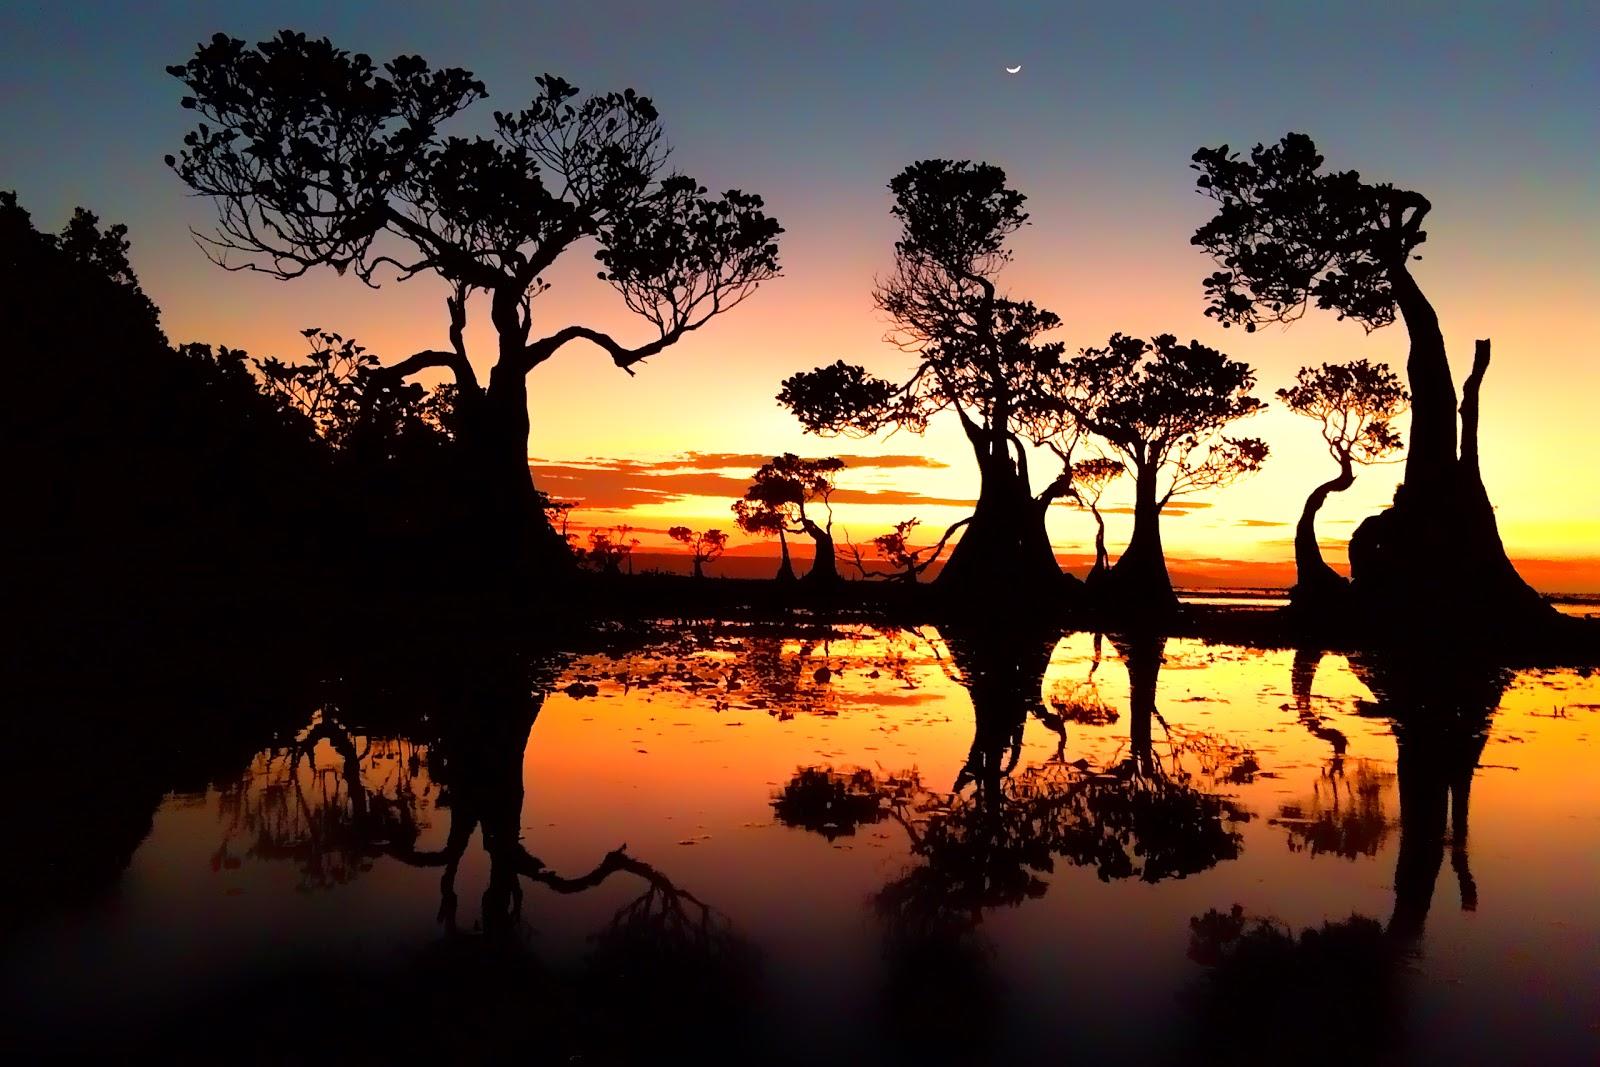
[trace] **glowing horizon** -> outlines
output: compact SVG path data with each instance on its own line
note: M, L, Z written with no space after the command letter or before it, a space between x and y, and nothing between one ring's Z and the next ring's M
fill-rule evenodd
M303 351L299 330L315 324L356 338L390 362L445 340L444 287L427 277L373 291L326 271L289 283L216 269L190 242L186 227L208 228L212 212L160 164L190 123L164 68L218 29L254 41L290 25L383 60L403 51L476 71L494 94L451 131L477 133L492 108L513 106L548 68L590 92L632 85L657 100L679 166L712 188L758 191L783 226L783 277L625 378L595 350L575 345L529 376L530 454L540 466L572 466L591 456L652 466L688 453L918 455L939 466L846 470L841 488L914 495L903 503L840 502L836 519L858 543L915 514L934 538L976 494L977 472L957 427L940 420L926 435L834 441L806 436L773 399L784 376L840 357L888 374L900 360L869 297L874 274L888 268L895 233L885 182L911 160L936 156L994 161L1027 196L1032 222L1017 238L1004 286L1061 314L1067 350L1102 343L1112 331L1194 337L1254 366L1269 410L1247 424L1274 449L1263 472L1163 520L1170 558L1230 560L1265 572L1293 558L1289 540L1307 492L1334 472L1313 425L1270 401L1301 365L1365 357L1403 369L1407 338L1401 324L1369 335L1314 308L1290 330L1225 331L1203 316L1200 281L1213 267L1187 240L1210 208L1194 191L1188 156L1201 145L1247 146L1296 129L1312 135L1332 166L1420 190L1434 202L1417 277L1440 314L1459 386L1476 337L1495 343L1482 409L1482 469L1509 555L1564 579L1559 591L1600 591L1600 488L1583 451L1600 391L1600 366L1574 340L1600 335L1598 116L1599 76L1584 54L1593 15L1554 7L1534 15L1469 11L1442 25L1419 12L1379 40L1357 11L1256 14L1243 28L1178 7L1161 20L1120 13L973 12L957 7L915 22L884 11L695 13L678 21L653 11L493 12L457 21L429 12L378 19L308 6L266 15L246 8L158 14L133 29L39 11L0 15L10 97L0 135L15 150L0 171L42 228L56 229L78 203L130 229L133 263L174 341L208 341L291 359ZM548 275L555 288L534 302L536 333L578 322L633 340L650 339L577 252ZM579 509L583 524L732 526L731 495L689 491L625 507ZM1389 503L1401 467L1362 468L1352 489L1329 498L1317 525L1335 563L1354 524ZM1092 519L1057 505L1048 524L1058 553L1078 554L1092 543ZM466 336L476 367L486 371L493 340L479 305ZM1111 553L1127 544L1128 517L1109 514ZM1049 456L1035 457L1036 488L1054 474ZM1113 485L1107 507L1127 507L1130 485ZM1026 68L1015 78L999 72L999 55Z

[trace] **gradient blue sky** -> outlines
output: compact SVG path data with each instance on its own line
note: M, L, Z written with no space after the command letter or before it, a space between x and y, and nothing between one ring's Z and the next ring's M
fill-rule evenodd
M441 295L424 280L373 292L329 274L288 284L215 270L185 233L211 218L162 164L193 118L176 106L181 87L162 71L218 30L254 41L290 26L383 59L404 51L476 71L492 94L465 132L528 96L534 75L550 70L589 90L633 86L655 98L675 148L674 163L713 187L760 191L784 225L785 278L627 381L591 352L573 350L533 375L531 454L552 460L624 456L648 460L686 451L927 451L951 466L917 474L916 490L938 496L969 496L974 478L956 433L836 446L805 439L771 399L785 373L839 357L893 367L868 291L895 237L884 183L909 160L933 155L1000 163L1029 198L1035 224L1018 237L1009 287L1061 313L1069 348L1101 342L1113 330L1194 335L1258 366L1265 397L1304 362L1359 357L1404 362L1401 329L1371 335L1314 313L1288 333L1225 334L1201 316L1200 280L1210 267L1186 242L1207 213L1186 164L1197 145L1272 140L1291 128L1312 134L1332 163L1425 191L1436 204L1418 276L1439 307L1457 367L1482 335L1497 345L1485 400L1486 473L1512 553L1550 558L1600 555L1600 488L1592 469L1600 364L1589 354L1600 331L1600 8L1593 4L1090 4L481 4L477 5L12 3L0 10L0 187L16 188L41 224L54 226L78 203L131 226L137 267L175 339L225 342L263 354L296 355L302 325L336 328L395 358L444 340ZM1287 531L1251 524L1289 520L1325 465L1310 425L1274 412L1249 427L1275 445L1267 471L1168 526L1169 552L1287 559ZM574 320L638 335L580 256L555 273L557 288L535 306L551 330ZM1326 535L1337 538L1391 494L1397 469L1381 469L1329 505ZM669 513L727 523L726 501L688 497ZM1051 527L1062 550L1081 549L1088 527L1065 511ZM902 515L864 511L844 518L866 536Z

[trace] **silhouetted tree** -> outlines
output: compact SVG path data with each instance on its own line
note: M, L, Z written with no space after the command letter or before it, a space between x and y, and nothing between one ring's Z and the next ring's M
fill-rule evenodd
M777 536L780 543L780 563L775 579L781 582L793 582L795 577L787 539L790 505L788 486L774 478L752 485L743 499L734 502L733 508L738 528L747 533L763 537Z
M1339 475L1315 488L1306 501L1295 532L1296 585L1290 594L1296 603L1308 607L1335 606L1346 582L1324 562L1315 532L1315 517L1330 493L1347 490L1355 481L1354 464L1377 462L1402 446L1390 423L1404 411L1408 398L1396 375L1385 365L1359 361L1300 368L1294 386L1276 391L1279 398L1295 413L1318 420L1331 457L1339 464Z
M686 526L674 526L668 529L668 536L689 548L692 558L693 576L698 579L704 576L703 567L705 563L713 562L722 556L727 546L728 535L717 528L697 533Z
M1096 522L1095 561L1088 577L1089 583L1098 584L1109 571L1109 559L1105 539L1105 522L1099 510L1099 503L1110 483L1122 474L1125 468L1122 462L1113 458L1100 456L1073 462L1068 469L1071 488L1066 498L1091 511Z
M837 473L845 467L844 461L836 458L809 459L786 453L774 458L757 470L743 499L735 502L733 508L738 525L749 533L766 534L775 531L781 540L782 560L777 577L784 581L793 577L786 537L787 533L804 533L813 540L815 548L813 564L805 579L809 583L830 586L839 580L832 527L833 517L830 501ZM821 504L826 514L825 523L820 524L805 510L808 504Z
M777 273L778 224L763 213L761 198L734 190L712 199L694 179L664 171L668 151L653 103L630 89L577 100L577 89L552 74L537 78L538 93L524 110L493 113L493 138L445 136L440 125L486 95L484 84L462 68L431 68L418 56L400 56L379 68L370 58L287 30L253 48L220 33L170 72L189 88L183 103L203 118L168 162L189 187L217 202L219 227L206 244L218 264L292 279L324 265L373 285L384 268L400 280L431 273L447 282L450 348L419 352L388 369L399 378L433 367L450 369L458 391L462 435L481 483L480 504L499 552L520 559L531 533L553 542L527 472L527 374L572 341L589 341L626 371L737 304ZM533 340L533 300L550 288L542 277L563 253L592 238L603 278L657 336L633 346L587 326L570 325ZM484 293L498 345L487 385L479 383L463 341L468 299Z
M1060 357L1061 344L1040 339L1060 324L1054 313L1001 295L994 280L1011 256L1005 242L1027 221L1023 195L1007 186L1004 171L990 164L927 159L910 165L889 183L896 202L890 213L903 224L892 274L876 286L875 301L894 323L888 340L919 360L909 376L897 384L842 361L795 375L784 381L779 398L811 433L869 435L900 428L919 433L941 412L954 411L973 450L980 472L980 489L973 515L956 525L967 527L939 578L939 584L977 590L1061 583L1062 575L1044 530L1044 508L1060 491L1054 484L1039 501L1032 496L1022 435L1028 402Z
M591 530L588 536L590 546L583 560L600 573L614 575L619 574L624 563L628 564L631 574L631 557L633 549L640 543L638 539L631 537L632 527L622 523L607 530Z
M1209 252L1223 268L1207 278L1208 314L1226 325L1295 321L1311 303L1357 321L1368 331L1390 325L1401 314L1411 341L1406 370L1413 402L1405 478L1392 508L1360 525L1350 545L1354 593L1408 629L1419 619L1474 625L1498 616L1525 617L1554 614L1517 575L1506 556L1478 466L1478 393L1490 359L1489 341L1480 339L1462 395L1458 454L1456 394L1437 315L1410 271L1431 204L1423 195L1385 183L1365 183L1357 171L1323 171L1324 160L1309 137L1291 132L1273 146L1256 145L1246 161L1226 145L1194 153L1198 187L1218 203L1217 215L1196 232L1191 242Z
M1234 421L1258 412L1265 405L1248 393L1256 382L1252 368L1196 341L1181 346L1171 334L1146 340L1115 334L1105 347L1086 349L1063 365L1054 399L1077 426L1101 438L1135 479L1134 531L1128 547L1109 572L1107 583L1121 608L1136 611L1171 611L1177 603L1166 568L1160 533L1160 513L1173 498L1226 485L1262 466L1269 449L1260 439L1229 437L1224 432Z

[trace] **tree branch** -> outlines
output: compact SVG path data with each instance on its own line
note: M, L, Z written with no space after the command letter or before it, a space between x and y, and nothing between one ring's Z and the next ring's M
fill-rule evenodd
M659 353L680 339L683 334L699 328L710 316L699 320L676 326L666 331L658 339L634 348L627 348L605 333L582 326L568 326L550 336L529 344L524 351L524 372L530 371L553 356L564 345L574 340L587 340L606 351L616 366L633 375L632 365Z

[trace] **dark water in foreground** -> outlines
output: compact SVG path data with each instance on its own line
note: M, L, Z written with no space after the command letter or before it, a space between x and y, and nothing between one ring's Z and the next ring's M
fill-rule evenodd
M66 1053L152 1041L176 1059L515 1059L534 1062L608 1062L749 1052L757 1062L1241 1061L1600 1063L1600 679L1575 671L1500 671L1461 658L1409 663L1214 646L1183 640L1131 643L1079 634L740 628L679 630L630 653L419 666L389 687L338 688L242 744L231 767L146 794L128 786L141 751L61 753L49 774L67 784L58 795L12 796L13 814L49 827L42 855L24 857L53 889L12 912L0 958L9 1051Z

